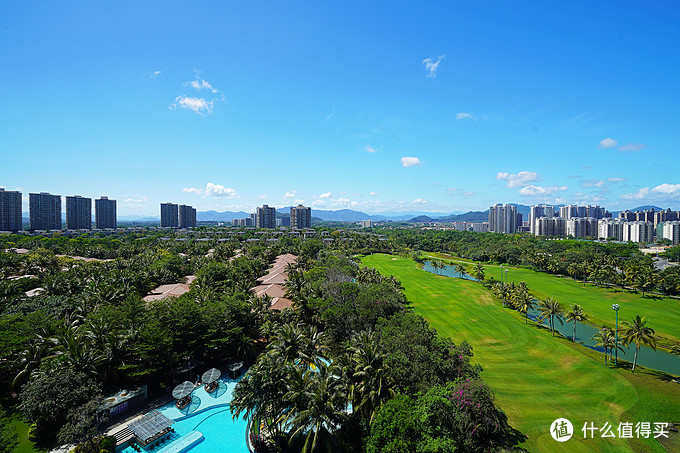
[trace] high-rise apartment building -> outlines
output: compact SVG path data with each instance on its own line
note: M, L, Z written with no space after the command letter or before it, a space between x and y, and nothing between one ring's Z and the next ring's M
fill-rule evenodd
M573 217L566 220L567 235L571 235L573 238L598 237L598 220L593 218L585 217Z
M653 241L654 235L654 226L652 222L636 221L632 222L629 222L623 226L623 241L648 243Z
M161 219L161 227L178 227L178 205L171 203L160 203Z
M116 200L110 200L105 195L100 198L95 200L95 224L97 229L116 228L117 226Z
M567 235L567 223L566 219L559 217L541 217L536 219L534 233L536 236L563 237Z
M87 198L76 195L77 196L66 196L66 229L91 229L92 223L92 215L91 211L92 207L91 198Z
M303 205L299 205L296 207L290 207L290 227L299 229L311 227L311 207L304 207Z
M680 221L667 221L662 224L662 234L663 238L671 241L674 245L678 245L680 242Z
M61 196L47 193L31 193L29 196L29 204L30 226L30 230L59 230L62 228L61 209Z
M178 224L180 228L187 228L196 227L196 209L191 206L185 205L179 205L178 210Z
M616 240L623 241L623 234L624 228L627 222L622 219L599 219L598 222L598 238L603 239L615 238Z
M517 211L515 205L509 205L497 204L489 208L489 232L514 233L517 231Z
M255 226L258 228L276 228L276 209L267 205L262 206L257 208L256 217L256 222Z
M530 207L529 220L530 230L531 234L535 234L535 227L536 219L543 217L554 217L554 206L548 205L535 205Z
M22 229L22 196L21 192L15 191L6 191L2 188L0 188L0 231L11 231L15 232Z

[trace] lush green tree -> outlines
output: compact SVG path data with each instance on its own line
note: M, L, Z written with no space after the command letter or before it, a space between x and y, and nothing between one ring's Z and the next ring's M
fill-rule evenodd
M99 384L84 373L74 371L68 367L64 367L41 373L24 385L20 397L21 401L20 408L27 420L37 424L39 434L43 436L50 436L62 426L66 420L69 411L100 395L100 389Z
M477 280L481 282L485 281L485 275L484 266L479 262L477 262L474 268L474 275Z
M421 423L416 400L408 395L399 394L382 406L371 426L371 430L366 449L367 453L381 453L385 452L400 453L411 453L416 451L421 438Z
M555 325L555 321L559 321L562 326L564 317L564 311L559 303L549 296L548 298L540 303L539 308L540 311L539 320L548 319L549 321L549 326L552 334L554 337Z
M646 326L646 318L642 318L638 315L630 322L624 321L623 323L626 327L622 332L622 340L625 345L633 343L635 344L635 350L632 371L635 370L638 352L643 344L656 350L656 337L654 329Z
M575 342L576 328L577 322L582 322L586 320L588 316L583 310L580 305L576 304L566 313L565 318L567 322L573 322L573 334L572 341Z

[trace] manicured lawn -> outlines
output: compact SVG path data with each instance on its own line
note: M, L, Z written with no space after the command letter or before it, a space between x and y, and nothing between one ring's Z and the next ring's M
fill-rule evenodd
M20 413L15 412L10 413L5 413L5 420L8 421L8 425L14 428L14 430L17 435L17 439L18 443L16 448L12 451L15 453L40 453L45 450L38 449L32 441L28 440L28 431L29 425L21 419Z
M513 427L523 432L528 438L522 446L531 451L660 451L666 451L656 440L645 440L633 445L622 439L584 439L581 429L586 421L601 426L607 421L617 428L619 421L666 421L662 418L649 420L636 417L672 417L680 412L679 385L658 381L640 374L634 376L638 383L627 378L628 371L613 369L602 364L601 355L563 339L551 337L548 331L531 324L527 325L517 312L503 308L481 284L435 275L421 270L413 261L386 255L374 255L363 258L363 264L376 268L385 275L393 275L401 281L416 312L424 316L439 333L456 341L467 340L474 348L475 357L484 368L483 377L494 389L499 405L504 409ZM574 438L562 444L554 441L549 432L551 421L561 417L569 419L575 426ZM661 414L653 412L663 398L668 406L661 409ZM639 388L648 401L640 402ZM655 385L644 385L645 378Z
M662 298L656 295L643 298L641 293L624 292L618 289L611 288L606 290L588 282L584 288L582 281L575 281L570 278L556 276L523 268L504 266L504 269L510 269L507 274L509 282L525 281L534 295L541 300L551 296L566 308L578 303L590 317L589 323L598 326L604 324L613 328L615 323L615 314L611 307L615 303L620 304L619 322L632 320L638 314L647 318L647 325L655 329L656 333L680 343L680 300L672 298ZM500 265L484 265L486 278L492 277L500 281ZM461 259L447 255L431 254L456 261Z

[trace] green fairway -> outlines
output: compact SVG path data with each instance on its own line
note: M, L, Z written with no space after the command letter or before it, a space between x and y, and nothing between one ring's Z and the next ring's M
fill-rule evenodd
M680 300L647 295L644 299L641 293L624 292L619 289L610 288L606 290L602 287L598 287L591 283L585 285L580 281L523 268L504 266L504 269L509 269L507 274L509 282L526 282L530 290L537 298L542 299L552 297L566 308L578 303L590 317L588 322L597 326L604 324L613 328L615 323L615 314L611 307L615 303L620 304L619 321L629 321L637 315L647 317L647 325L655 330L658 334L680 343ZM500 265L484 265L486 278L494 278L500 281ZM460 259L447 255L429 254L454 261L460 261Z
M594 439L584 439L581 429L587 421L599 426L607 422L617 428L620 420L647 421L651 422L660 420L638 420L633 417L659 415L639 410L642 405L646 411L655 404L653 392L651 401L641 402L635 384L625 377L626 371L606 367L600 362L601 355L559 338L552 338L549 332L532 324L526 325L518 313L501 307L484 287L475 282L439 276L421 270L413 261L384 255L374 255L363 258L363 264L376 268L385 275L393 275L401 281L405 288L405 293L417 313L425 317L441 335L450 337L455 341L467 340L474 348L475 357L484 367L483 377L494 390L499 404L507 414L513 427L523 432L528 438L522 446L531 451L633 451L633 446L623 439L603 439L596 435ZM567 418L574 424L574 436L568 442L558 443L550 436L549 427L556 418ZM670 413L680 408L676 384L660 382L659 388L670 405ZM633 443L636 451L666 451L655 439Z

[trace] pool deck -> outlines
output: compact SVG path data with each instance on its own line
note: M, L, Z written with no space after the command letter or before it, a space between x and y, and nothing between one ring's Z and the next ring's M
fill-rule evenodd
M202 385L196 386L192 393L192 404L181 410L174 405L174 399L171 394L167 394L157 399L150 402L126 418L114 424L106 431L106 435L117 437L117 444L120 445L134 437L125 432L131 422L141 418L143 414L145 414L155 409L160 411L169 418L176 421L190 416L206 410L211 407L228 404L237 381L228 377L223 377L219 378L220 386L216 391L211 394L207 393ZM216 397L213 395L220 394Z

